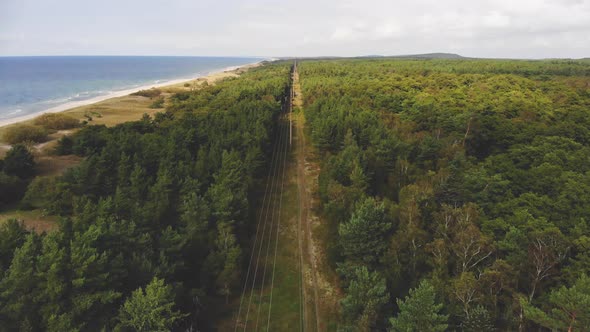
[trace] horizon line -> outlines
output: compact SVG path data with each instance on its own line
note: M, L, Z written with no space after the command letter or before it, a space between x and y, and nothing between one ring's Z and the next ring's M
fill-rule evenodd
M0 54L0 58L35 57L188 57L211 58L241 58L264 59L282 60L295 59L324 59L336 58L343 59L366 58L397 58L404 59L402 58L422 57L427 60L429 55L449 55L458 56L455 58L439 58L442 60L467 60L471 59L492 60L581 60L590 59L590 56L578 57L548 57L542 58L510 57L488 57L466 56L457 53L447 52L427 52L425 53L401 54L382 55L380 54L366 54L345 56L339 55L329 55L297 56L290 55L280 56L243 55L173 55L151 54L56 54L18 55L4 55Z

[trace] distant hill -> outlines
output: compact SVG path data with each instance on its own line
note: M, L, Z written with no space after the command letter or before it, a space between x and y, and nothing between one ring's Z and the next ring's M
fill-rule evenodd
M367 59L374 58L386 58L409 59L469 59L469 57L464 57L458 54L450 53L427 53L423 54L401 55L367 55L352 57L330 56L299 57L281 57L277 59L282 60L302 59L306 60L329 60L359 58Z
M366 55L353 57L335 56L326 56L304 57L280 57L279 60L291 60L295 59L308 60L326 60L349 59L476 59L499 60L523 60L527 61L546 60L567 60L590 61L590 57L580 58L575 59L561 58L530 59L520 58L492 58L470 57L466 57L458 54L437 52L437 53L412 54L404 55L380 55L376 54L372 55Z
M382 56L384 55L373 55L361 56L358 58L394 58L417 59L465 59L467 58L457 54L451 53L427 53L425 54L400 55Z

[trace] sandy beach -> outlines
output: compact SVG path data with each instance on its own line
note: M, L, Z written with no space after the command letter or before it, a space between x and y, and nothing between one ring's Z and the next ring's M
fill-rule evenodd
M139 120L145 114L152 116L156 113L165 110L161 108L155 108L149 107L153 101L149 98L130 95L140 90L155 88L162 90L162 96L171 96L174 92L186 91L197 88L205 82L212 84L219 80L229 77L235 77L247 70L261 65L263 61L254 63L229 67L217 71L213 71L206 75L189 78L172 80L155 84L151 84L119 91L103 96L81 101L70 102L35 113L9 119L0 120L0 160L12 146L3 141L4 132L12 126L21 123L32 123L33 119L45 113L55 113L62 112L81 121L88 120L88 116L92 117L91 124L112 126L120 123ZM65 135L70 134L63 131L59 131L48 135L47 141L33 145L34 151L43 156L54 147L58 139Z
M153 88L162 88L171 87L198 80L205 80L211 82L239 72L240 71L260 65L263 61L237 66L233 66L224 68L220 70L210 72L207 74L190 78L176 79L163 82L145 85L128 89L113 92L106 95L100 96L85 100L75 101L68 102L42 111L17 117L0 120L0 127L6 126L33 119L45 113L55 113L67 111L83 106L91 105L112 99L129 95L138 91Z

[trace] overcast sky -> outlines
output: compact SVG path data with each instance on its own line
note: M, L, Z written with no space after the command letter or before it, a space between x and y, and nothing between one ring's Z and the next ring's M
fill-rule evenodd
M590 0L364 0L360 1L336 0L300 0L296 1L246 0L106 0L95 1L75 0L0 0L0 55L218 55L241 56L353 56L374 54L389 55L440 52L458 53L465 56L527 58L567 57L573 58L590 57Z

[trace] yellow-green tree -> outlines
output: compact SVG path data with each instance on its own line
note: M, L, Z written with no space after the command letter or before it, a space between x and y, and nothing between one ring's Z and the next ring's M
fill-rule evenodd
M173 309L175 305L172 290L170 286L166 285L162 279L154 278L144 289L140 288L133 292L120 309L119 314L120 327L131 328L138 332L149 331L170 331L176 322L186 316Z

